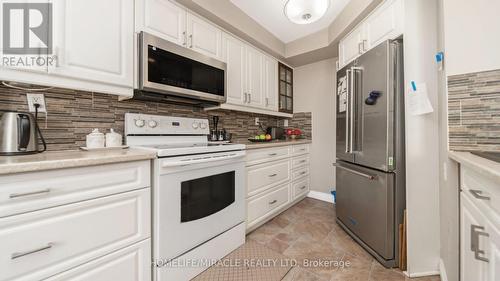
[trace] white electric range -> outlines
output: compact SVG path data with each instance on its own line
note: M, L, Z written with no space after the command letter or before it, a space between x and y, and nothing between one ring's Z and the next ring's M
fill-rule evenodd
M189 280L244 243L245 239L245 166L244 162L245 144L214 144L208 142L209 124L207 119L200 119L134 114L125 114L125 133L128 146L156 151L158 157L154 160L152 168L153 244L154 278L159 281L176 280Z

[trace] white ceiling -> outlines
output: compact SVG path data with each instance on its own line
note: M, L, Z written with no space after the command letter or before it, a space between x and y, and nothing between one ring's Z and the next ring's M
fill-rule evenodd
M229 0L235 5L286 44L295 40L314 33L328 27L344 8L350 0L331 0L330 6L324 17L314 23L303 25L295 24L289 21L284 14L284 6L287 0Z

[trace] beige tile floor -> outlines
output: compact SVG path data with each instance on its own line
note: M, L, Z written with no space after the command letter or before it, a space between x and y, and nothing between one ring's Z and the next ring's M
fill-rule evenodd
M440 281L438 276L408 279L399 269L386 269L347 235L335 222L335 209L333 205L313 199L307 198L249 234L246 240L259 243L289 258L297 261L298 266L292 268L282 280L289 281L307 281L311 280L320 281L404 281L410 280L421 281ZM332 263L316 267L308 265L321 261L329 261ZM344 262L344 267L334 263Z

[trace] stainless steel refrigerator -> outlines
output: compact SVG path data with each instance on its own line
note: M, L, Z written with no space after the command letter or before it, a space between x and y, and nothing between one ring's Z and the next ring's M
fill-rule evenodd
M337 222L362 246L386 267L398 267L399 251L399 224L402 223L405 204L405 169L404 128L403 44L401 40L383 42L337 72L337 94L336 179L337 200L336 207Z

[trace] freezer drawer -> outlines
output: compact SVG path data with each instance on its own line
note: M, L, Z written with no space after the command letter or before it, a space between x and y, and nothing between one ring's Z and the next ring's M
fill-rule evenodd
M337 219L341 221L347 228L372 249L385 259L389 260L394 258L394 216L395 202L394 197L395 173L387 173L339 161L336 165L336 180L337 198L336 209Z

